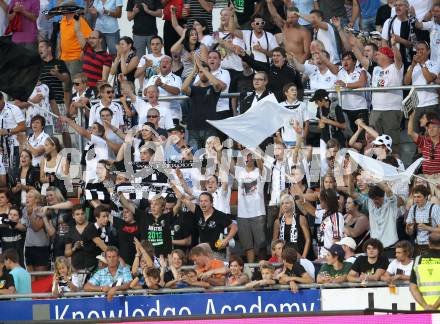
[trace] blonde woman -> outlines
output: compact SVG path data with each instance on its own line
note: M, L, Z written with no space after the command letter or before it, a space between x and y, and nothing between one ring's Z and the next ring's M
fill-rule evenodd
M68 259L62 256L56 259L55 264L55 269L53 277L52 293L57 297L61 295L66 292L75 292L80 290L81 283L79 282L78 277L76 273L72 273L72 268L70 263Z

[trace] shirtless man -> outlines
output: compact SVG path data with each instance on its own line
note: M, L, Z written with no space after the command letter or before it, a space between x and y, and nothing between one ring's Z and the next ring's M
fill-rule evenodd
M282 33L275 35L284 45L287 52L292 52L300 63L303 64L310 56L311 33L304 27L298 24L299 16L298 9L293 7L289 7L287 13L287 20L284 20L277 12L272 0L267 0L268 9L272 16L274 21L281 30L282 28Z

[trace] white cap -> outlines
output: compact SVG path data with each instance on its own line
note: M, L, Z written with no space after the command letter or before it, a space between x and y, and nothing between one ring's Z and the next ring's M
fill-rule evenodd
M392 139L389 135L383 134L379 136L370 144L377 145L385 145L387 149L388 149L391 154L392 150Z
M341 245L346 245L353 250L355 250L357 246L357 245L354 239L350 237L344 237L338 242L336 242L336 244Z

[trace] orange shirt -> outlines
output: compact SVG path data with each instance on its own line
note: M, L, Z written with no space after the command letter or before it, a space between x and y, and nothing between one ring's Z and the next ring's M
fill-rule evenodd
M223 268L225 267L224 262L216 259L212 259L208 265L204 267L196 267L196 272L199 273L203 273L214 269ZM223 274L215 274L211 277L214 278L223 278L226 276Z
M72 18L68 20L64 15L60 22L60 40L61 60L66 61L71 61L80 60L82 49L75 33L74 28L75 24L75 20ZM80 30L82 33L84 38L88 38L92 31L91 29L83 17L80 17Z

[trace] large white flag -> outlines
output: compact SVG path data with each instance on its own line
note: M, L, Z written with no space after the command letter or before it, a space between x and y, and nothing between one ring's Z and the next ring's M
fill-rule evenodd
M353 160L359 164L363 169L367 171L376 178L380 181L388 181L392 182L397 181L401 181L405 183L409 183L413 175L423 160L423 158L420 158L414 162L403 172L398 171L398 168L367 156L363 155L351 150L348 151L348 152Z
M296 113L277 103L273 95L269 95L258 102L243 114L235 117L231 117L223 120L208 120L206 121L234 140L246 147L251 148L255 148L268 137L273 135L276 131L282 127L285 119L291 119L296 117Z

